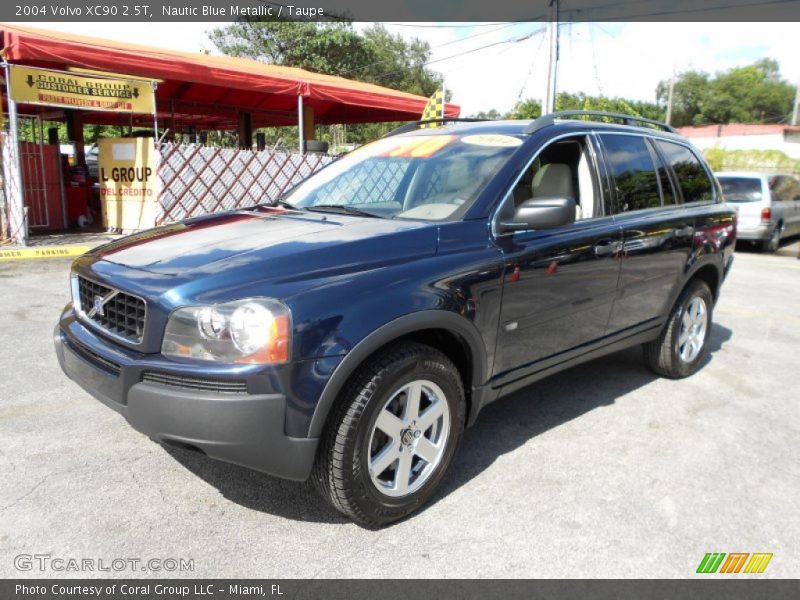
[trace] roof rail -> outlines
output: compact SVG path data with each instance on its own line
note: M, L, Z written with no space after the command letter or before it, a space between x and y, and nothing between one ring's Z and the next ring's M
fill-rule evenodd
M485 121L488 119L474 118L463 118L455 117L449 118L442 118L423 120L410 122L400 126L384 135L383 137L389 137L421 128L423 125L436 123L443 124L453 122L478 122Z
M531 134L547 126L553 125L556 119L564 119L581 116L600 117L621 120L625 125L634 126L638 126L637 123L653 125L662 130L673 133L678 133L675 129L669 125L663 122L647 118L624 114L599 111L571 110L566 110L544 115L534 120L525 127L524 133Z

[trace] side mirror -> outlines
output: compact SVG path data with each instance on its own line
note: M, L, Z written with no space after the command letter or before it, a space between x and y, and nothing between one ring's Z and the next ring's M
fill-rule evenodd
M503 233L507 232L553 228L568 225L575 222L576 204L574 199L565 197L548 197L544 198L534 198L524 201L517 207L514 215L513 222L500 222L500 229Z

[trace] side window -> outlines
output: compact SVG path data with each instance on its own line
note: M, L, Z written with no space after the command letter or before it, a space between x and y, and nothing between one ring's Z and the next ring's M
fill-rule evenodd
M661 187L663 199L663 204L666 206L674 205L679 203L672 181L669 175L668 170L661 156L657 152L655 155L656 166Z
M770 188L772 192L773 199L779 201L785 201L789 202L794 200L800 196L800 187L794 177L787 176L776 176L770 180Z
M517 206L526 200L551 197L570 197L576 201L576 221L600 216L604 214L596 172L595 162L586 135L556 140L542 149L520 178L502 209L504 215L509 219Z
M697 157L688 147L682 145L657 139L656 144L675 174L685 203L704 201L710 201L714 199L713 185L706 171Z
M658 179L652 157L643 137L636 135L622 135L604 134L599 136L605 149L608 169L616 194L618 213L662 206Z

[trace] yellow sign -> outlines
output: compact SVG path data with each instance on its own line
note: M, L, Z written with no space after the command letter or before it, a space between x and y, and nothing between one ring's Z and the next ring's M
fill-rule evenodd
M109 228L121 230L126 233L154 227L156 215L158 192L156 165L156 154L154 140L149 138L102 138L98 140L98 172L104 225Z
M14 101L24 103L90 110L117 112L154 114L155 110L154 85L148 82L122 78L85 76L80 74L10 65L11 96Z
M61 258L79 256L89 251L90 246L52 246L48 247L35 247L4 249L0 249L0 261L11 260L31 259L54 258Z

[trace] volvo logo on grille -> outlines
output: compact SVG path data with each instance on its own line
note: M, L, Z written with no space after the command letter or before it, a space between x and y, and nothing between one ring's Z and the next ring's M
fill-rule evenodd
M93 307L94 313L103 316L105 315L103 307L103 298L97 295L94 299Z
M120 292L113 290L105 296L98 295L94 297L92 309L87 313L90 318L96 315L105 316L104 305Z

